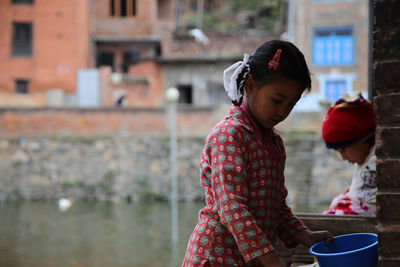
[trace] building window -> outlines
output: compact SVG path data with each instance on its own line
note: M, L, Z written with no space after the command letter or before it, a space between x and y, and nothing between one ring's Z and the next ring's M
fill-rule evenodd
M32 55L32 23L13 23L12 28L12 55L18 57L31 57Z
M133 51L131 52L125 52L123 55L123 64L122 69L123 67L123 72L126 73L128 72L129 66L130 66L139 62L140 60L140 52L138 51Z
M120 17L135 16L136 14L136 0L109 0L110 6L110 15L114 17Z
M104 66L110 66L112 69L112 71L115 71L114 64L114 54L110 52L99 52L97 56L97 67Z
M207 86L209 94L209 105L212 106L220 105L222 103L231 104L231 101L226 92L223 85L224 84L211 82L207 84Z
M169 19L171 16L171 0L157 0L157 17L160 19Z
M336 81L326 81L325 88L325 99L332 103L336 102L342 95L344 93L349 93L349 90L347 84L345 80L340 80Z
M28 83L30 83L26 80L16 80L15 83L15 92L19 94L27 94L29 90L28 89Z
M313 46L313 61L314 65L318 66L347 65L352 65L354 62L354 40L353 33L351 28L332 28L330 29L318 29L314 31Z
M33 4L33 0L12 0L12 4Z
M192 85L178 85L177 88L180 94L179 95L178 103L191 104L192 102Z
M316 75L320 86L320 92L321 100L329 101L330 103L334 103L341 97L343 93L353 94L353 83L356 77L356 75L352 73L348 73L346 74L342 73L338 73L332 72L331 74L323 75Z

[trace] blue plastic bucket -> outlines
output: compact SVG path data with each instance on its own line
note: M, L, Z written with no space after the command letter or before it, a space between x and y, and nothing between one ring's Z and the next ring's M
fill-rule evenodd
M377 235L372 233L355 233L353 234L348 234L334 237L334 239L331 245L327 246L325 240L310 246L309 253L316 257L320 267L376 267L378 258L377 245Z

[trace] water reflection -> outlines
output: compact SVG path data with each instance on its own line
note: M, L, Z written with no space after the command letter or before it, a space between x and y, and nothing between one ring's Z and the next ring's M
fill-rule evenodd
M86 266L106 267L113 266L171 266L171 262L177 266L182 262L187 241L197 221L198 210L203 206L203 202L195 202L179 203L179 237L176 258L172 258L171 237L171 216L169 202L109 203L82 202L73 204L65 213L60 212L56 202L7 202L0 204L0 266L15 267ZM310 209L310 207L300 205L300 209Z
M170 221L171 223L169 203L122 203L118 204L104 203L76 203L65 213L59 213L56 203L30 202L21 202L19 203L4 203L0 205L0 266L14 267L21 266L44 267L49 266L94 266L98 267L107 266L169 266L173 260L178 263L182 262L187 240L197 220L197 212L203 203L179 203L179 226L178 259L171 259Z

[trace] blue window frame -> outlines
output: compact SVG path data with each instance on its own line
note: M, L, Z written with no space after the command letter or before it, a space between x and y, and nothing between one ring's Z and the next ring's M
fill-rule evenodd
M315 66L350 65L354 64L354 40L353 33L351 28L330 28L328 29L317 29L314 31L313 44L313 63Z
M332 103L336 101L341 97L343 93L349 93L349 90L348 85L346 80L339 80L329 81L329 80L325 82L325 99Z

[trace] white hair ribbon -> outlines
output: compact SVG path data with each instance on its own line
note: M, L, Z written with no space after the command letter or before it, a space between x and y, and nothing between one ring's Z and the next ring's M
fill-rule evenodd
M236 81L239 75L242 71L245 66L249 68L248 60L249 62L249 55L245 53L244 56L243 61L239 61L235 63L226 69L224 71L223 75L224 83L224 87L227 93L231 100L236 101L238 101L240 97L238 93L237 86L237 81ZM234 69L234 71L232 75L228 80L227 74Z

